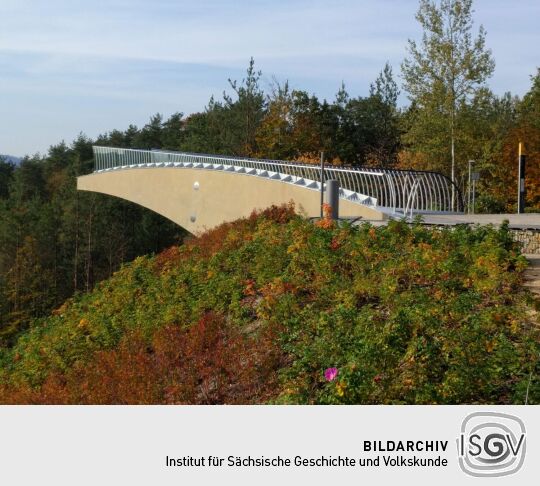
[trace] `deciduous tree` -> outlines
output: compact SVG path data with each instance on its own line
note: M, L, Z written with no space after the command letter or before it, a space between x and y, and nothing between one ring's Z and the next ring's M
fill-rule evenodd
M438 160L433 161L434 168L447 170L449 164L451 180L457 181L455 148L459 123L459 107L468 101L493 73L494 65L490 50L485 47L486 32L481 25L477 35L473 37L472 0L420 0L420 4L416 17L423 30L423 35L420 43L410 39L408 47L409 55L402 64L404 86L414 106L410 119L409 132L405 139L415 151L427 151Z

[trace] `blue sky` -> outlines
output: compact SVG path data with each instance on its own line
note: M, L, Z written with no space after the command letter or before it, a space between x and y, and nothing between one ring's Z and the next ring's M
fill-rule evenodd
M0 0L0 153L19 155L46 152L49 146L64 139L69 144L81 131L92 137L114 128L125 129L131 122L142 126L153 113L160 112L167 116L177 111L188 113L202 110L212 94L219 97L227 85L227 78L241 79L251 55L263 73L263 87L269 86L273 77L281 81L288 79L293 88L304 89L331 100L343 80L351 96L366 95L372 82L388 59L397 75L406 50L407 38L420 38L421 30L414 17L418 0L273 0L200 0L196 1L172 0ZM475 0L476 28L481 22L487 30L487 43L497 63L495 74L488 84L497 93L525 94L530 85L530 76L540 64L540 0Z

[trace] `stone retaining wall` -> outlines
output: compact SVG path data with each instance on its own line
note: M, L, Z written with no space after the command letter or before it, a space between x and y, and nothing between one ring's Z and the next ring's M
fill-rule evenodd
M514 240L522 244L522 252L528 254L540 254L540 230L522 229L511 229L510 231L512 235Z

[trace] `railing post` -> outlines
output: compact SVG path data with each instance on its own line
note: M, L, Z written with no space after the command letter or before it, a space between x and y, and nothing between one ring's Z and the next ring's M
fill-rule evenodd
M324 215L323 212L324 190L325 177L324 162L324 152L321 151L320 156L320 216L322 219Z

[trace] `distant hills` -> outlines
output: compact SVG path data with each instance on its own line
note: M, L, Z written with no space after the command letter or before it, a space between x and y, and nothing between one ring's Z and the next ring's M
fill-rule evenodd
M0 158L4 159L17 165L18 164L20 163L22 159L19 157L14 156L10 155L0 154Z

